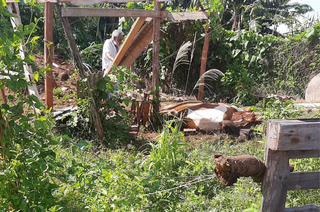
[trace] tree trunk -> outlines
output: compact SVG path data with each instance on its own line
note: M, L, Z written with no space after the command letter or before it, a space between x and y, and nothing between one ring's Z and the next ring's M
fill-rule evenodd
M214 171L219 180L225 185L228 186L232 185L237 182L238 177L247 177L251 176L255 182L261 182L263 178L265 170L265 165L262 161L257 158L253 156L243 155L237 156L233 156L215 155L214 158L215 167Z
M236 8L234 8L233 21L232 29L233 31L237 31L241 30L241 8L234 7Z

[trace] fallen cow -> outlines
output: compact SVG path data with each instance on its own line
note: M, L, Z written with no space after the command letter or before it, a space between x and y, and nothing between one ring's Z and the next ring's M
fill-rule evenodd
M252 123L257 123L256 115L251 111L241 110L235 106L222 103L205 103L198 101L189 101L187 102L182 102L174 105L170 105L163 108L160 112L162 115L166 115L178 117L183 117L184 121L183 127L203 131L210 131L221 130L226 133L235 135L240 136L240 129L248 127Z

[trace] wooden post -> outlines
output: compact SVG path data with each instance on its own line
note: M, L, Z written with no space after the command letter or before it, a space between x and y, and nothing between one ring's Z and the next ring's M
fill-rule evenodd
M3 136L3 132L2 130L4 127L4 125L0 125L0 159L4 159L5 157L4 151L5 145L5 144L2 140ZM1 106L0 109L0 120L3 120L1 109Z
M207 19L206 23L205 34L204 43L201 60L200 77L204 74L206 70L207 56L209 44L209 38L208 34L209 30L209 23ZM199 83L198 98L199 101L203 101L204 87L205 80L206 79L202 78Z
M152 78L153 92L153 113L158 114L160 109L160 103L159 84L159 56L160 36L160 18L154 18L153 21L153 74ZM154 10L156 11L160 11L161 9L161 3L156 0L154 2ZM154 123L156 123L157 115L155 115Z
M1 124L0 125L0 139L3 138L3 133L2 129L6 126ZM1 111L1 106L0 108L0 120L3 120L2 112ZM0 143L0 147L4 148L2 147L4 147L4 143Z
M62 17L61 13L62 7L60 4L56 4L58 14L59 14L64 30L71 52L77 67L79 70L79 74L81 78L85 78L86 77L84 65L83 65L79 52L76 42L72 33L71 27L67 17Z
M0 93L1 99L3 104L7 104L7 99L5 93L5 84L3 84L3 88L1 90L0 88Z
M79 73L81 78L85 78L86 77L85 72L77 46L71 30L71 27L67 18L66 17L62 17L61 12L61 5L57 4L57 10L59 14L69 45L73 57L76 63L77 68L79 69ZM94 97L92 93L93 85L87 81L87 83L89 90L89 94L91 98L90 107L92 118L95 124L95 125L98 135L100 141L103 142L104 137L104 133L100 117L95 101Z
M44 62L47 67L51 69L52 68L53 56L53 7L53 3L47 2L46 1L44 11L45 15L44 34ZM53 74L52 70L49 70L45 72L45 95L46 97L45 102L48 108L49 109L53 109L53 87L54 81Z
M209 43L209 21L207 18L206 22L205 33L204 43L201 60L200 77L201 78L203 74L204 74L206 70L207 58ZM205 78L203 77L200 81L198 93L198 99L199 101L203 101L204 88ZM202 11L205 12L205 10L199 0L199 5ZM205 14L207 17L208 18L207 14Z
M287 180L290 173L288 153L284 152L278 152L269 150L267 153L267 158L265 158L265 165L268 171L266 172L264 177L262 189L263 193L262 202L267 202L270 204L264 204L260 211L284 211L285 207L286 198L287 192L286 185L287 187Z
M261 212L268 212L301 211L302 208L295 210L285 208L287 190L318 189L320 188L320 172L304 172L290 173L289 163L289 159L296 158L314 158L320 156L320 144L319 146L320 134L319 130L320 126L320 119L309 119L307 120L269 120L268 125L267 137L264 156L266 169L262 185L262 197ZM302 209L315 208L319 210L320 206L307 206ZM312 210L304 210L308 212Z
M207 18L206 23L205 34L204 43L201 60L200 77L201 78L203 74L204 74L206 70L207 58L209 43L209 21ZM205 78L202 78L199 83L198 98L199 101L203 101L204 88ZM204 10L204 9L200 2L199 3L202 10L203 12Z

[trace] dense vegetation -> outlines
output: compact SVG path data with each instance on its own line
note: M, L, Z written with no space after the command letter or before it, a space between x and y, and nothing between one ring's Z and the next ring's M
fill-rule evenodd
M1 75L8 76L0 81L1 88L5 85L10 91L7 104L1 103L0 174L0 211L259 211L261 199L260 185L253 182L250 178L240 179L233 187L224 187L213 175L213 154L237 155L242 154L255 155L262 160L265 138L265 122L255 128L257 135L253 140L242 142L224 134L217 134L185 137L180 131L181 120L163 120L163 128L156 139L145 137L132 138L127 135L130 119L125 111L125 106L132 100L122 95L127 91L135 88L131 80L135 75L123 68L117 69L115 76L108 76L97 85L95 98L102 100L98 108L104 108L100 117L110 117L103 126L106 133L104 146L99 142L92 123L87 99L78 99L79 110L69 119L67 130L56 129L50 113L35 96L26 95L25 89L28 84L24 76L22 67L24 63L33 65L32 54L23 59L18 55L21 39L25 39L25 45L32 53L41 52L42 21L43 11L42 5L31 2L25 5L20 3L24 26L19 26L16 30L12 29L5 1L0 1L0 59ZM292 37L285 38L268 35L262 30L249 28L249 23L235 24L226 20L234 7L247 11L246 5L224 5L217 1L202 4L210 9L210 48L208 58L208 68L218 68L225 74L221 80L213 83L212 90L207 90L206 98L209 100L229 97L235 104L255 104L257 100L271 94L277 94L303 97L305 85L312 76L318 73L319 53L319 23ZM161 74L163 86L166 82L169 90L185 88L185 82L188 77L187 92L191 92L198 78L199 71L203 28L201 21L171 24L164 22L166 34L161 45L161 58L165 58L176 51L183 42L196 40L193 57L189 55L190 65L180 67L173 72L174 57L161 61ZM101 46L102 39L107 31L100 33L98 27L100 20L84 18L85 22L74 19L73 30L83 57L89 61L100 61L100 52L94 48L93 42ZM265 120L275 118L319 117L319 109L308 112L295 106L290 102L283 103L275 99L269 99L267 103L263 101L251 108L261 112L261 117ZM319 190L289 192L286 205L291 206L310 204L320 204ZM59 21L55 19L55 52L66 57L69 53ZM297 171L320 170L320 159L290 160ZM149 48L139 59L136 64L137 74L148 79L151 53ZM167 5L167 10L196 10L198 6L195 1L173 1L171 5ZM123 7L152 9L153 5L149 3L132 3ZM34 66L34 79L38 79L46 69L36 70ZM124 30L128 30L133 20L125 20L122 24ZM117 92L110 82L120 82ZM232 26L240 26L242 30L231 31ZM100 66L91 64L93 70L98 70ZM41 109L41 114L35 113L35 109Z

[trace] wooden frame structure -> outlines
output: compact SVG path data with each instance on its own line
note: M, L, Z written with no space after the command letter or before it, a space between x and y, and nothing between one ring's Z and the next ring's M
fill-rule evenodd
M153 39L153 76L152 80L153 92L153 110L158 114L160 107L159 78L159 48L161 36L160 29L160 20L165 19L172 21L195 20L208 19L204 11L188 13L169 13L165 11L161 11L161 2L165 2L170 0L154 0L154 11L143 10L123 9L93 8L61 7L61 3L77 6L87 6L96 4L111 3L117 3L138 2L142 0L139 0L61 0L35 0L39 3L45 3L44 10L45 19L44 30L44 60L47 67L52 68L54 52L53 49L53 4L55 3L59 5L58 10L63 23L64 29L68 39L69 45L72 44L71 49L74 54L75 60L79 66L81 59L78 53L77 55L78 50L76 45L68 22L67 17L95 16L106 17L137 17L135 22L126 38L117 55L114 62L115 65L121 65L130 66L141 53L141 49L148 45ZM49 109L53 109L53 86L54 82L53 77L53 72L49 69L45 74L45 102L48 108ZM95 124L101 141L103 140L103 133L101 125L101 120L97 120ZM152 23L144 24L145 20L148 17L153 18ZM92 113L98 112L93 101L92 106ZM9 3L17 4L17 2L13 0L5 0ZM1 96L4 96L2 89ZM132 53L137 57L132 57ZM111 67L108 71L108 74L111 70ZM128 53L130 50L130 56Z
M152 33L153 47L153 77L154 99L159 101L159 55L160 33L160 19L166 19L170 21L197 20L208 19L204 11L188 13L169 13L165 11L161 11L160 6L161 2L165 2L169 0L155 0L154 7L154 11L131 9L119 9L95 8L62 7L61 12L63 17L81 17L85 16L106 17L138 17L117 55L113 64L120 65L121 61L132 44L137 41L137 34L141 27L142 27L146 17L150 17L153 18L153 29ZM87 6L96 4L111 3L139 2L142 0L93 0L89 1L85 0L35 0L39 3L45 3L45 48L45 59L46 63L50 68L52 65L53 54L52 31L52 25L53 3L61 4L63 3L75 6ZM53 87L49 87L54 84L51 81L52 77L48 71L46 81L46 103L49 108L53 108L53 95L52 93ZM137 46L146 45L146 39L144 42L140 42ZM159 110L159 106L154 105L155 112ZM124 65L130 64L134 58L131 58L130 62L125 62ZM139 52L135 52L135 54L139 54ZM150 37L150 32L148 34Z
M264 158L266 169L262 185L262 196L261 212L276 212L318 211L320 210L320 206L314 205L310 205L299 207L285 209L287 190L316 189L320 189L320 171L308 172L296 172L290 173L289 163L289 159L300 158L316 158L320 157L320 119L304 119L300 120L269 120L268 125L267 138L265 147Z

